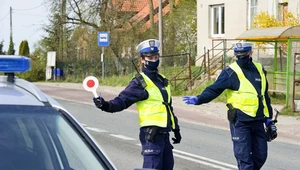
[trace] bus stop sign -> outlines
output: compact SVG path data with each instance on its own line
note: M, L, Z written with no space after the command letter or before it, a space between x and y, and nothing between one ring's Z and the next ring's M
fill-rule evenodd
M98 32L98 46L103 46L101 47L105 46L109 46L109 32Z

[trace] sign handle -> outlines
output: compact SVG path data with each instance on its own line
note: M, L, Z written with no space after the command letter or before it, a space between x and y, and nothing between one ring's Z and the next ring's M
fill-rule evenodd
M99 97L98 96L96 90L97 89L93 90L92 91L92 92L95 98Z

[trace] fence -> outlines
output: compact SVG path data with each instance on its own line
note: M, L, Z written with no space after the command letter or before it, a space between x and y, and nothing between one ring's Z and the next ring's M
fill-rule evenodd
M57 61L57 68L64 70L64 79L70 79L74 80L79 79L83 79L87 76L92 75L96 77L102 77L102 64L101 59L98 55L97 57L81 59L75 59L71 62L62 60ZM136 71L132 63L132 59L138 68L140 68L139 58L135 57L129 58L104 57L104 77L130 75L135 76ZM165 75L169 80L179 72L183 68L187 66L190 59L190 53L181 53L179 54L169 55L160 57L161 62L159 70L161 74Z

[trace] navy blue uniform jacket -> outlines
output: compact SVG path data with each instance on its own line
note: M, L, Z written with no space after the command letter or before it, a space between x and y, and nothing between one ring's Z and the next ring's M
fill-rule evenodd
M225 89L229 89L237 91L239 89L240 83L236 73L229 67L226 67L220 74L216 81L211 85L206 88L201 94L197 96L199 99L199 103L196 103L199 105L205 103L207 103L219 96ZM253 63L252 62L246 67L241 67L242 70L245 76L251 83L254 87L259 95L261 95L261 78L259 73L257 69ZM239 110L237 112L237 120L241 121L245 121L264 120L263 107L262 101L260 99L259 102L259 107L255 118L251 117ZM266 90L264 94L266 101L267 106L269 110L269 118L272 118L273 114L272 108L270 103L270 99L268 93L268 82L266 83L267 85ZM264 70L265 75L266 75L266 71Z
M121 93L115 98L113 100L107 101L108 105L105 109L102 110L113 113L114 112L118 112L128 108L129 107L133 104L139 101L142 101L147 99L149 95L148 93L137 80L135 77ZM168 96L167 92L164 87L163 78L163 77L158 74L158 70L149 70L145 68L141 69L154 83L160 90L164 99L164 101L168 101ZM172 112L174 116L175 125L175 129L179 129L177 117L175 115L173 111L172 103L172 99L171 101L170 106ZM171 129L171 124L170 113L168 113L168 119L167 128L166 128L161 131L170 131Z

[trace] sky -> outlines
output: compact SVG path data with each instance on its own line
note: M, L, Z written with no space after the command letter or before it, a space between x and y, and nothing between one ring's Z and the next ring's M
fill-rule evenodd
M30 52L32 52L34 48L34 44L38 42L41 38L47 34L42 30L42 26L48 23L48 16L47 16L49 12L45 3L46 0L0 0L0 41L4 41L4 45L3 50L8 51L10 39L10 6L13 10L12 17L12 24L14 48L16 51L16 56L18 53L20 44L23 40L27 40L29 44Z

